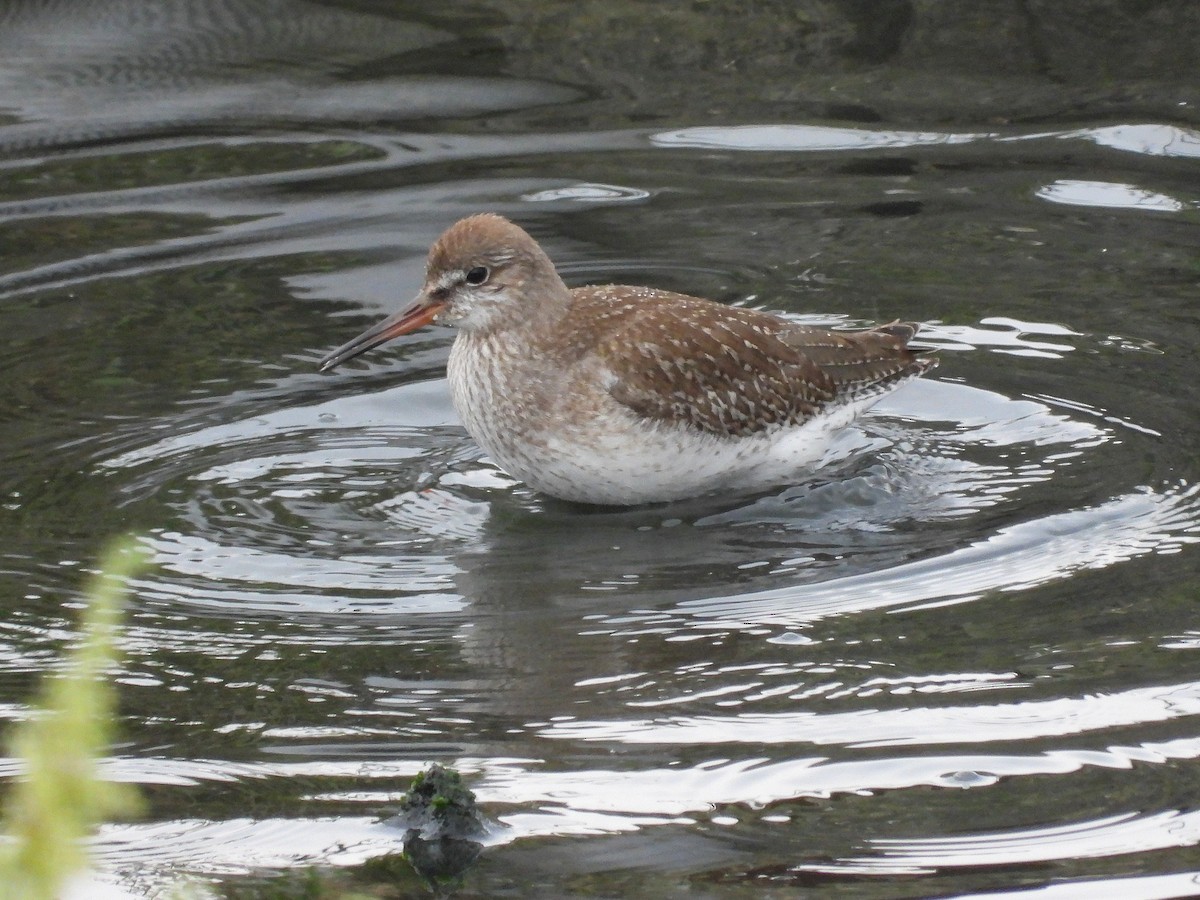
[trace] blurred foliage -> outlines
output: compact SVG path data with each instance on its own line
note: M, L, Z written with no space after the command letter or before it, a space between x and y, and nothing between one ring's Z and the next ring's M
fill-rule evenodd
M87 591L87 602L81 618L81 642L69 651L63 670L46 682L27 720L18 725L9 738L10 754L24 761L25 775L10 788L3 812L7 840L0 852L0 880L6 900L55 900L69 879L86 865L85 839L96 824L110 816L132 814L139 806L132 787L100 779L98 762L108 751L114 731L116 692L106 675L117 659L115 641L122 610L122 595L129 578L141 564L141 555L129 540L114 545L103 558L100 569Z

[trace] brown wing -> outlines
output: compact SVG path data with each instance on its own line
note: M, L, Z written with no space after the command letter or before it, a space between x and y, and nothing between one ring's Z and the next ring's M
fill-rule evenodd
M834 332L823 329L793 325L780 337L817 365L834 383L837 396L835 400L851 400L887 391L900 382L923 374L937 365L937 357L917 355L906 346L921 327L916 323L900 321L860 331Z
M609 392L616 400L648 419L686 424L713 434L732 436L749 435L782 424L800 424L822 410L887 389L895 383L922 373L936 361L917 357L904 346L917 326L900 323L860 332L838 332L792 324L771 315L671 293L640 288L620 289L630 301L613 307L614 288L595 288L573 291L581 302L594 301L603 318L621 320L594 349L615 376Z

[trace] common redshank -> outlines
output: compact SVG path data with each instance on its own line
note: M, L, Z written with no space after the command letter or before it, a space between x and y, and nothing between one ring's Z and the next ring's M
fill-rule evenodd
M763 488L789 482L820 459L838 432L883 395L936 366L936 357L915 354L907 345L920 326L903 321L859 331L833 331L794 323L771 314L647 287L607 285L568 289L540 245L519 226L495 214L480 214L457 221L436 241L429 253L424 286L411 304L332 352L319 365L324 372L383 343L433 322L458 327L447 367L452 400L469 433L498 465L536 490L571 501L609 505L629 505L681 499L723 491Z

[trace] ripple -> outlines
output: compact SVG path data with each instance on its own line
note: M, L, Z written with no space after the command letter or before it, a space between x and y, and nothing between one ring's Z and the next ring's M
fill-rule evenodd
M793 124L780 125L701 126L654 134L650 139L655 146L756 151L838 151L912 147L969 143L992 136L986 133L911 132L887 130L876 130Z
M591 183L581 183L558 188L548 189L522 195L520 199L530 202L550 202L567 200L591 203L608 203L646 200L653 196L651 192L643 189L618 185Z
M1119 897L1123 900L1169 900L1200 895L1200 872L1192 871L1164 875L1124 876L1100 879L1077 879L1067 883L1050 884L1039 888L957 895L953 900L1090 900L1097 897Z
M998 776L1069 773L1089 765L1106 765L1105 753L1090 755L1011 755L989 754L952 756L924 754L902 758L830 762L820 757L792 758L775 763L760 758L731 761L719 758L691 767L653 768L626 773L599 769L568 772L539 772L510 767L492 769L475 789L488 802L516 802L546 804L560 822L574 811L599 812L614 815L678 817L707 811L713 807L732 804L754 807L804 797L818 797L921 786L947 787L970 790L985 789L995 783L995 777L978 777L983 773ZM542 812L504 816L504 823L514 829L516 836L545 832L550 823ZM1174 759L1194 759L1200 748L1194 742Z
M553 529L564 553L559 574L577 580L578 589L637 593L638 583L670 568L678 585L704 584L706 596L680 602L670 627L799 626L830 614L967 599L993 589L1012 590L1195 541L1196 502L1194 489L1136 487L1109 501L991 528L992 515L1063 472L1086 468L1113 439L1113 424L1138 428L1083 404L1048 397L1016 399L949 381L920 380L891 396L837 440L818 471L794 485L749 498L706 498L661 508L586 511L535 495L485 461L456 423L442 378L338 397L183 429L165 423L149 431L167 436L131 445L131 435L115 435L97 462L129 505L164 503L174 520L146 536L161 574L140 584L147 597L203 606L333 614L353 610L383 614L455 613L473 598L472 577L464 578L464 559L500 542L514 561L542 559L541 535ZM756 591L739 573L737 593L722 592L704 560L728 559L765 582L789 579L786 585ZM1064 328L995 318L1009 348L1026 333L1073 335ZM938 533L913 528L914 522L974 535L966 546L944 554ZM610 554L595 554L617 544L623 549L615 580ZM514 530L503 524L516 516L534 527ZM636 616L611 621L616 632L628 629ZM982 337L962 331L956 339L978 343Z
M694 823L696 815L709 815L714 808L759 809L783 801L926 785L967 790L987 789L1001 776L1068 773L1087 766L1128 765L1128 759L1195 759L1200 753L1200 742L1194 740L1141 748L1115 748L1112 760L1104 753L939 756L925 753L907 758L831 762L818 757L779 761L714 759L687 767L648 767L635 771L598 768L542 772L537 761L461 759L460 765L482 804L524 807L500 816L504 827L487 837L490 845L533 836L618 834L656 825ZM395 791L355 788L351 791L326 791L309 802L337 804L341 812L336 818L316 815L285 820L238 818L216 821L186 819L103 827L93 847L105 867L152 879L156 872L185 870L212 874L239 873L255 867L323 863L343 866L396 850L403 835L374 818L346 815L345 803L376 807L396 800ZM1077 857L1116 857L1146 849L1192 846L1200 840L1200 820L1194 812L1168 810L1152 814L1127 813L1061 826L915 839L873 839L866 845L879 852L797 867L834 874L895 872ZM389 785L413 775L420 765L413 761L373 760L363 764L344 758L325 762L222 764L215 770L201 761L133 759L115 761L105 767L108 777L172 784L252 778L376 780Z
M518 78L457 77L434 74L391 77L378 70L371 79L342 80L337 74L357 66L376 66L394 54L437 47L454 39L448 32L394 16L277 2L190 3L185 0L164 0L149 14L142 4L118 0L103 5L102 13L64 24L55 4L36 4L5 11L0 40L0 74L10 86L6 104L24 120L0 127L0 145L9 150L66 143L92 143L143 134L175 134L221 123L253 121L284 126L294 123L376 121L495 112L577 99L578 91L564 86ZM52 52L43 37L51 32L70 53Z
M1075 350L1075 345L1064 340L1050 341L1035 339L1031 335L1064 338L1080 337L1079 333L1056 323L1028 322L1006 317L988 317L980 320L979 327L967 325L947 325L940 323L923 326L917 342L930 345L941 350L988 349L1009 355L1058 359Z
M879 857L862 857L843 860L845 867L860 872L930 871L934 869L1050 861L1055 860L1112 857L1171 847L1188 847L1200 843L1200 813L1181 810L1167 810L1149 815L1126 813L1059 826L1043 827L988 834L943 836L913 840L877 839L870 843L880 851Z
M915 746L1029 740L1166 721L1200 714L1200 683L1183 683L1077 698L927 708L881 709L860 708L850 713L753 714L743 711L727 716L680 716L598 722L576 721L553 724L542 731L544 737L569 740L608 741L624 744L711 745L726 743L843 745L857 748ZM1109 749L1110 764L1128 768L1129 759L1118 762L1120 751ZM719 689L727 693L744 692L743 687L724 684ZM684 700L700 699L690 694ZM795 694L789 699L803 699Z
M1003 529L971 546L922 561L898 565L876 572L831 579L822 583L681 602L674 611L701 626L718 629L735 629L761 625L799 627L829 616L875 609L919 610L935 603L972 601L991 591L1016 592L1070 576L1082 570L1103 568L1151 553L1169 553L1200 541L1200 490L1195 485L1158 492L1146 488L1093 508L1050 515ZM615 634L629 627L629 619L611 619ZM658 613L657 627L671 631L671 620Z
M1114 149L1150 156L1189 158L1200 156L1200 132L1194 129L1156 123L1129 124L1104 127L1005 135L995 132L918 132L794 124L763 124L732 126L700 126L650 134L649 140L652 145L668 148L694 148L760 152L858 151L894 148L936 147L992 141L1000 142L1058 140L1083 140Z
M201 872L211 875L250 874L259 869L319 862L330 865L356 865L383 854L401 852L403 832L380 825L375 819L332 816L320 818L232 819L216 822L201 820L169 820L146 825L109 825L102 828L92 846L97 861L119 871L159 868L161 878L171 870Z

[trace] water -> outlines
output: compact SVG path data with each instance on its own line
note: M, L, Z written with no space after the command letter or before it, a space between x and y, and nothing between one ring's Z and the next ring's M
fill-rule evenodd
M120 675L123 736L107 771L143 786L150 806L143 820L104 827L96 845L101 878L141 895L184 873L220 881L320 864L348 867L399 849L403 835L384 821L413 775L431 761L457 766L497 825L463 892L528 896L900 896L1177 897L1199 892L1197 795L1200 499L1196 229L1200 216L1193 86L1165 88L1143 103L1095 101L1077 116L1008 121L972 108L870 119L859 107L783 113L765 97L717 114L723 98L644 116L651 92L621 100L603 80L548 81L518 55L511 10L451 9L435 20L409 5L92 0L68 16L59 3L12 4L0 15L2 316L5 378L0 712L12 721L71 631L81 578L108 536L135 529L156 563L135 582ZM914 317L943 360L933 376L899 390L841 437L829 467L798 484L763 493L619 511L577 507L535 495L483 460L450 408L443 370L452 332L430 328L327 377L314 372L319 357L416 292L427 245L454 218L488 208L517 218L542 241L570 283L639 282L776 310L833 327ZM999 104L1021 82L996 81Z

